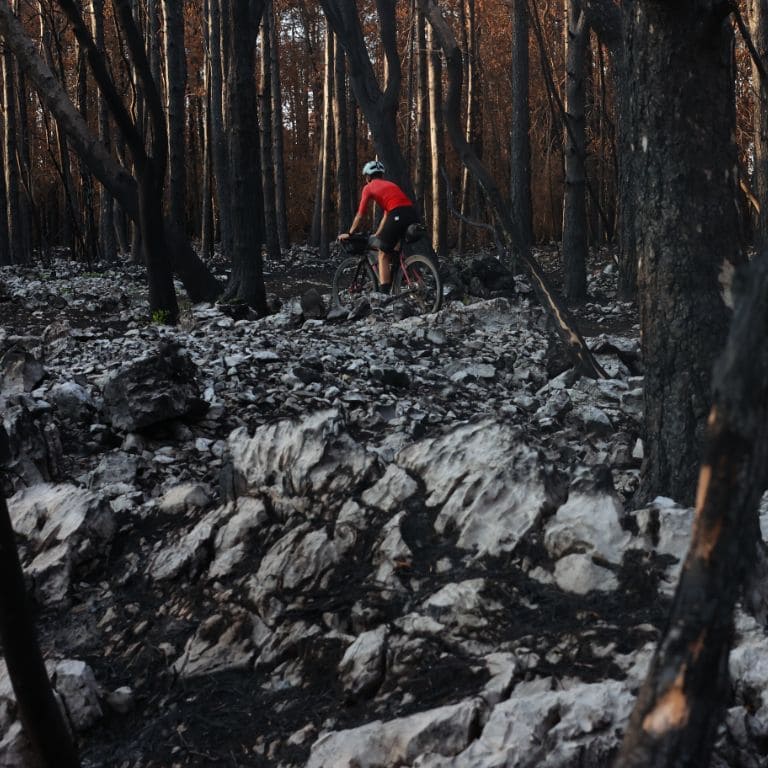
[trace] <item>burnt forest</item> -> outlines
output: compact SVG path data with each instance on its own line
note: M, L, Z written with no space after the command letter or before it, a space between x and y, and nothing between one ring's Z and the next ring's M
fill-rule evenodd
M0 0L0 768L768 768L768 0Z

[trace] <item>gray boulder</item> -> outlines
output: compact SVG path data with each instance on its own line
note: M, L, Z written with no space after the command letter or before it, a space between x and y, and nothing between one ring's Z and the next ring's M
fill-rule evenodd
M105 417L115 428L127 431L137 431L174 418L201 416L208 406L200 397L200 390L197 380L199 370L186 353L173 344L162 344L158 352L123 366L106 381L103 393Z

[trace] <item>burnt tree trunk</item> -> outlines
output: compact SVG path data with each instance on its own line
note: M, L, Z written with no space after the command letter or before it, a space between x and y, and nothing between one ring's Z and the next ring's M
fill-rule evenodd
M23 572L19 561L14 534L5 498L0 491L0 616L0 640L6 665L17 700L20 718L26 735L44 768L77 768L80 764L75 746L53 693L35 631L27 596ZM0 423L0 467L10 459L7 434Z
M279 245L281 250L287 250L290 246L290 242L287 207L286 176L284 142L283 103L279 51L280 41L277 33L276 16L274 9L274 3L270 2L265 11L265 22L268 27L270 46L270 76L272 130L273 140L272 145L275 186L276 211Z
M445 167L445 151L442 86L442 63L440 50L433 40L432 26L427 30L428 62L429 141L431 166L431 198L430 213L432 245L439 257L447 254L447 193L445 179L441 169Z
M219 230L222 256L227 260L231 260L232 242L232 230L229 180L230 174L227 150L227 141L224 128L224 64L222 46L222 0L209 0L208 28L209 32L209 50L208 63L210 70L209 88L212 162L219 219Z
M7 214L8 202L6 190L5 151L4 143L2 140L4 133L4 117L3 110L0 109L0 266L7 266L11 264L11 255ZM3 104L3 95L0 91L0 108Z
M376 0L378 20L386 63L387 79L382 91L380 87L369 55L358 14L357 4L343 0L318 0L336 37L337 41L346 51L351 85L358 104L365 117L371 132L376 153L387 169L387 175L400 185L409 197L413 198L413 186L404 156L398 138L396 119L401 83L401 72L396 30L395 0Z
M225 295L229 299L243 301L262 315L267 314L266 293L264 284L261 245L264 239L263 226L263 207L259 150L260 144L257 114L255 50L259 24L264 8L264 0L230 0L224 20L229 48L225 51L227 58L227 132L229 137L230 183L229 197L232 217L232 269Z
M329 25L326 30L324 71L322 120L321 139L322 143L320 192L319 205L319 254L321 259L327 260L330 255L331 223L333 141L334 135L332 106L333 102L335 58L335 36Z
M348 96L346 84L346 67L344 51L340 45L336 45L334 53L334 86L333 117L335 133L336 175L338 194L338 225L339 231L347 231L353 219L353 211L352 188L349 170L349 158L347 133L348 117Z
M262 185L266 251L269 259L276 262L280 259L280 247L278 234L276 189L273 144L273 127L271 85L272 80L271 69L273 62L271 54L271 40L267 17L272 8L272 0L267 0L260 37L261 43L260 101L261 133L260 139L261 157Z
M187 72L186 65L184 25L184 0L163 0L163 16L164 20L163 39L164 43L168 148L168 167L169 171L168 184L169 218L184 231L186 226L185 204L186 196L186 160L184 127L185 123L185 105Z
M565 32L565 47L566 63L564 160L565 178L563 214L562 254L564 278L564 292L569 301L578 302L586 298L586 259L588 250L586 196L586 154L585 89L587 53L589 30L581 0L567 0L567 20Z
M646 500L662 493L688 505L693 502L705 423L710 408L712 367L725 342L728 320L717 277L724 259L736 263L739 247L739 225L735 203L737 156L732 136L735 129L734 86L730 62L731 32L718 2L665 3L658 0L642 0L627 18L627 51L632 92L630 176L634 180L630 203L637 246L642 349L645 367L645 454L638 497Z
M638 257L634 231L635 219L632 210L631 144L630 117L630 86L627 55L623 33L623 6L618 6L610 0L585 0L585 8L588 14L589 25L594 30L602 44L608 48L613 66L614 83L618 188L619 272L619 292L622 297L631 298L637 293L637 267Z
M754 242L760 253L768 246L768 85L761 76L754 61L752 67L753 86L757 97L753 110L754 140L754 158L753 189L758 201L760 208L756 218ZM752 41L764 67L768 62L768 0L751 0L750 15Z
M633 712L615 768L697 768L708 765L718 726L729 699L728 659L734 631L733 609L755 564L756 544L762 541L758 515L759 500L768 482L768 351L764 335L755 330L768 328L768 259L763 255L750 264L744 298L739 297L727 344L714 375L713 403L708 419L704 457L699 476L693 537L676 592L672 611ZM683 228L694 231L697 223L692 221Z
M2 54L2 68L3 96L5 112L3 145L5 162L5 183L7 199L7 221L11 262L17 264L26 262L22 224L20 190L20 180L18 167L16 93L13 61L10 50L6 49Z
M428 175L428 128L429 124L428 67L426 33L426 22L424 14L420 9L415 9L416 60L416 135L415 158L415 200L418 208L422 213L426 213L426 191Z
M530 123L529 92L529 24L527 0L510 0L510 10L512 18L511 126L510 137L510 207L517 212L519 223L521 243L524 248L529 249L532 242L532 221L530 143L529 133Z
M104 260L110 263L115 261L117 256L117 248L114 215L114 204L113 197L102 184L99 191L99 239ZM107 152L111 151L111 140L108 108L102 96L99 93L96 103L99 131L99 139ZM92 12L92 22L94 41L99 49L103 50L105 45L104 26L104 0L92 0L91 6Z

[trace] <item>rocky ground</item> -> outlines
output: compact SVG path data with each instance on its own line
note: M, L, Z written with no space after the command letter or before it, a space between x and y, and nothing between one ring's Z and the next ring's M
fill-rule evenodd
M575 376L524 279L503 271L492 257L445 264L448 302L437 316L413 317L374 297L347 318L328 321L317 297L329 292L329 270L310 249L296 248L290 266L267 265L274 315L257 320L240 306L187 305L176 329L150 324L139 268L87 273L62 260L37 270L0 270L0 398L14 456L5 487L52 677L79 742L84 767L264 766L456 768L606 766L616 747L665 614L687 541L692 512L666 498L638 510L630 504L641 462L642 370L634 305L617 300L610 260L601 252L591 264L590 301L577 311L581 329L611 378L599 382ZM740 614L738 644L732 655L733 696L714 762L719 766L768 765L768 646L761 628ZM22 766L28 758L8 678L0 664L0 766Z

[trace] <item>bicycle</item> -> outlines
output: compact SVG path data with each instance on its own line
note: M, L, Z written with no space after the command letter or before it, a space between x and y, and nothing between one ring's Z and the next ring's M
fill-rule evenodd
M405 244L409 245L423 238L425 231L422 225L414 224L407 228L402 245L386 252L392 261L393 276L391 292L383 303L404 302L417 314L437 313L442 303L442 282L437 268L432 258L424 254L406 255ZM334 304L348 309L364 294L378 291L380 286L378 271L378 249L367 234L355 234L340 242L342 249L347 255L338 266L332 281L332 296Z

